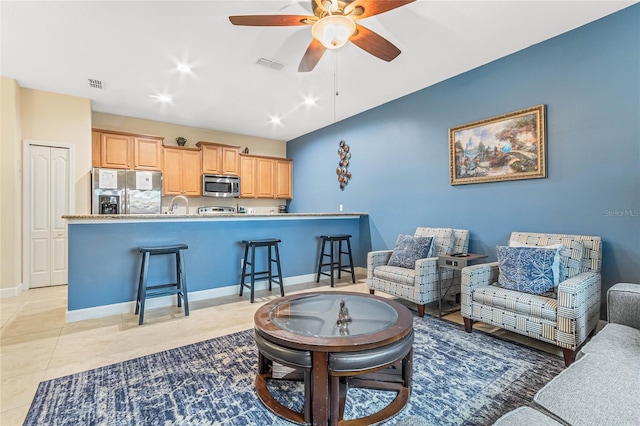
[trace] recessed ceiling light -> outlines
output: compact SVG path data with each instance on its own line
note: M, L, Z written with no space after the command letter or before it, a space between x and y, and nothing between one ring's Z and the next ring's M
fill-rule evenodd
M281 118L277 116L272 116L270 119L270 123L277 125L281 124Z
M315 105L316 103L316 99L310 96L304 98L304 104L307 105Z
M159 101L161 102L168 103L173 101L172 97L168 95L164 94L160 94L158 95L150 95L150 97L154 98Z
M182 63L180 63L177 65L177 69L182 72L186 73L191 72L191 69L189 65Z

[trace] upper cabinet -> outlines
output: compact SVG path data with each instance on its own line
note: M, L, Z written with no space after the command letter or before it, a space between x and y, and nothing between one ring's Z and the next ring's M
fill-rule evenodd
M261 198L292 199L292 160L280 158L248 155L240 154L240 172L241 198Z
M277 159L275 162L275 198L280 199L292 199L292 160L286 159Z
M241 147L201 141L196 144L202 151L202 174L231 175L236 176L240 175L239 148Z
M275 162L273 158L256 157L255 169L256 183L256 197L261 198L274 198L275 193L274 190L274 174L275 168L274 164Z
M240 155L240 198L255 198L256 196L255 156Z
M163 166L163 195L170 195L200 196L202 186L201 157L201 153L200 149L176 147L164 147Z
M123 169L148 170L161 170L162 166L162 147L163 137L148 136L94 129L92 132L92 166L97 167Z

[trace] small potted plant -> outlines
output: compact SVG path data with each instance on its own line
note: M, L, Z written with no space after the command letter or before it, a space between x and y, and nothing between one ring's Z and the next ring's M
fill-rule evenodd
M178 146L184 146L186 144L187 140L187 139L181 136L175 139Z

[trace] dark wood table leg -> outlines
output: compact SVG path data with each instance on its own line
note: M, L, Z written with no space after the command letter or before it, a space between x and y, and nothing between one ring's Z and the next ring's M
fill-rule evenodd
M313 352L312 357L312 374L313 378L312 391L312 423L315 425L328 425L330 416L329 374L328 369L328 352Z

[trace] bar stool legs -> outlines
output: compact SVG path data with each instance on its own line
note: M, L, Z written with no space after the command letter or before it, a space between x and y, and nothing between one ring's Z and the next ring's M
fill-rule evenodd
M322 241L316 276L316 282L320 281L320 275L325 275L330 276L330 285L334 288L334 270L338 270L338 279L341 279L341 272L346 272L351 274L353 283L356 282L351 248L350 241L351 235L342 234L336 235L324 235L320 236ZM349 264L342 264L343 255L347 255L349 260ZM331 267L329 272L325 272L321 269L327 266ZM327 243L329 243L329 254L325 253ZM329 257L329 263L323 263L325 257ZM346 243L346 252L343 248L343 242Z
M146 299L168 295L177 295L177 307L182 307L182 301L184 301L184 306L185 316L189 316L188 295L183 251L189 248L184 244L156 247L138 247L138 251L142 254L142 259L137 291L135 314L139 316L139 325L142 325L144 320L144 312ZM176 267L176 283L171 283L158 285L148 286L148 273L150 258L153 255L175 255Z
M277 283L280 287L281 296L284 296L283 280L282 275L278 244L282 241L278 239L264 239L262 240L243 240L242 243L245 247L244 252L244 260L242 266L242 271L239 295L242 296L244 288L247 287L250 289L250 301L254 304L255 286L255 278L266 278L268 282L268 290L272 292L272 283ZM263 271L255 271L255 266L256 262L255 255L255 251L256 247L267 247L267 270ZM276 263L277 275L273 274L273 263ZM250 282L248 285L246 282L247 275L249 275ZM250 266L250 272L247 271L247 266ZM273 256L275 253L275 259Z

